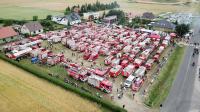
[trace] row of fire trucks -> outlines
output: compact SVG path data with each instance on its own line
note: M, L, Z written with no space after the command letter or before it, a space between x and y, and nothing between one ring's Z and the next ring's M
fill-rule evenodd
M66 64L66 69L68 73L69 76L75 79L83 82L87 82L88 84L101 90L107 93L110 93L112 90L112 82L111 82L103 76L108 73L108 69L101 69L103 70L97 69L93 69L85 68L79 65L74 63L69 63L71 64Z

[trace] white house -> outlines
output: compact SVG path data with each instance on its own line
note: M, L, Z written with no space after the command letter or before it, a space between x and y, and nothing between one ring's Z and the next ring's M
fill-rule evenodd
M25 24L24 24L21 29L21 33L26 34L26 33L31 35L43 33L43 29L42 25L38 22L30 22Z
M88 13L83 13L83 19L87 19L86 20L90 18L91 17L95 18L93 19L98 19L100 16L99 12L86 12Z
M66 25L71 24L69 25L73 25L76 24L81 23L81 18L78 14L78 13L73 12L68 15L64 16L52 16L51 20L59 24Z
M66 25L68 25L68 19L64 16L52 16L51 20L59 24Z

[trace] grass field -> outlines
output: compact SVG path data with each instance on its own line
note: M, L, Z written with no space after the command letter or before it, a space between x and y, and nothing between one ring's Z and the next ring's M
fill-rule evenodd
M67 6L79 5L87 3L94 3L97 1L95 0L11 0L0 0L0 18L19 19L32 19L32 16L37 15L40 17L38 18L45 18L47 14L58 15L64 14L62 12L64 11ZM169 12L175 12L179 11L181 12L190 11L190 8L192 7L185 5L165 5L151 4L147 4L133 3L127 2L130 0L117 0L117 1L120 5L122 10L129 12L132 12L136 14L140 14L147 11L153 12L157 14L159 13L171 11ZM116 0L100 0L100 2L105 3L109 3ZM171 1L171 2L176 1L176 0L161 0L162 1L160 2ZM155 1L155 0L146 0L147 1ZM181 1L185 1L186 0L179 0ZM157 1L161 1L160 0L156 0Z
M165 99L169 93L171 87L174 79L178 70L180 64L182 60L185 49L185 47L180 47L178 46L173 53L169 59L167 63L161 71L161 72L158 77L158 79L151 89L148 97L145 102L145 104L151 107L159 107L159 106Z
M33 112L86 112L99 112L102 110L94 103L92 103L87 100L83 99L76 95L70 92L64 90L59 87L52 84L48 82L38 78L20 69L1 60L0 61L0 111L3 112L28 112L26 111Z

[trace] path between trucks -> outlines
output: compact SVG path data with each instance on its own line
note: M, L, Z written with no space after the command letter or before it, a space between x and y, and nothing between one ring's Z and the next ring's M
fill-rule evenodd
M117 77L113 83L113 90L112 94L114 95L114 100L113 98L114 102L116 102L119 106L123 107L123 105L125 105L125 109L129 112L155 112L155 110L150 109L144 106L144 105L138 92L136 93L134 99L133 97L133 93L130 89L124 90L124 94L122 98L118 99L118 94L120 90L120 84L123 80L123 78L124 77L120 76L118 78ZM117 91L118 88L118 93Z

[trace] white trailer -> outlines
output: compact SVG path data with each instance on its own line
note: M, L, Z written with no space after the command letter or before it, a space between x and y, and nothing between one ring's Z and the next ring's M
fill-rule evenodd
M32 48L28 47L30 48L27 48L23 50L17 52L13 54L14 58L17 58L28 53L30 53L31 50L32 52Z
M37 44L42 42L42 40L35 40L37 41L30 42L23 45L19 45L19 47L21 50L26 49L26 48Z
M105 79L101 77L96 75L92 75L88 77L88 81L89 85L91 85L98 88L100 87L100 83Z
M140 66L136 71L135 73L134 73L136 77L143 77L144 76L146 71L146 67L142 66Z

